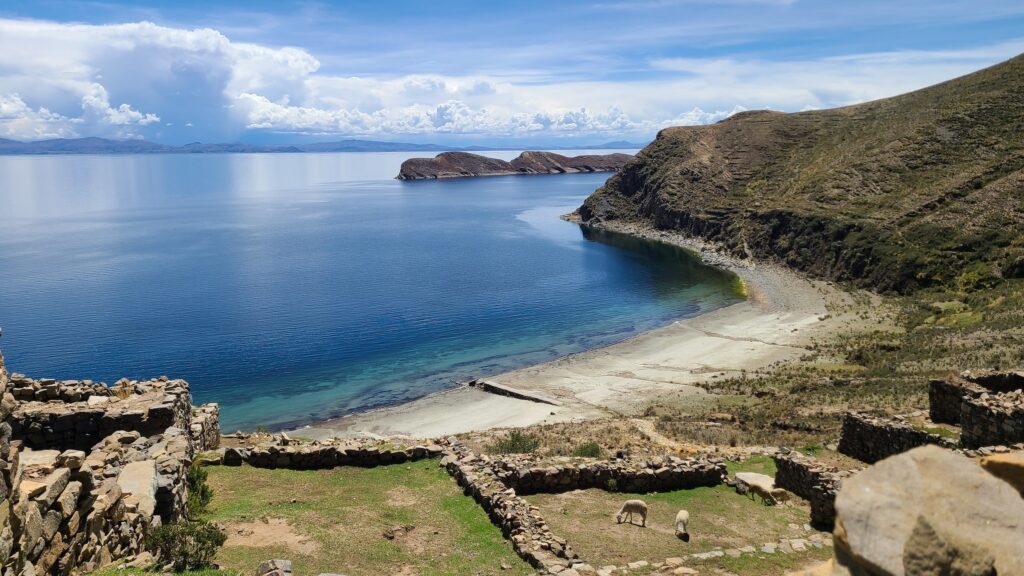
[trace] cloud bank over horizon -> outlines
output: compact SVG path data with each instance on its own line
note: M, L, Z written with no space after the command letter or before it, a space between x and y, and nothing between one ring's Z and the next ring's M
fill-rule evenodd
M0 17L0 137L23 140L87 136L149 139L166 142L361 138L451 142L647 139L664 126L712 123L741 110L765 108L791 111L847 105L912 90L975 70L1024 52L1024 39L994 35L960 48L870 49L818 54L811 50L736 49L727 44L714 50L635 50L643 42L627 35L602 46L577 47L552 60L560 48L541 35L525 55L518 39L510 38L506 58L492 45L486 51L457 38L441 50L446 58L431 59L415 53L437 39L417 40L416 31L402 44L380 51L379 68L374 70L370 47L354 48L312 35L308 46L277 44L294 38L227 24L192 27L178 23L130 22L64 22L42 18ZM763 2L762 9L793 10L798 2ZM610 19L635 5L605 5ZM660 1L652 10L675 4Z

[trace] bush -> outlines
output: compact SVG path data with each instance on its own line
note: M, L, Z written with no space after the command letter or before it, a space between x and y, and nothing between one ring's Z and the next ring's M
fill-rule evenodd
M191 519L195 519L205 511L213 496L213 491L207 483L208 473L205 469L194 463L187 472L187 486L188 490L187 507L187 517Z
M509 435L496 441L490 448L490 452L501 454L512 454L531 453L535 451L539 445L539 440L531 436L525 434L517 430L513 430Z
M185 521L161 526L146 536L147 547L158 554L162 562L171 564L175 571L192 570L201 569L210 566L218 548L226 542L226 536L220 528L207 522Z
M602 450L600 446L594 441L588 441L577 446L573 451L572 456L597 458L601 456Z

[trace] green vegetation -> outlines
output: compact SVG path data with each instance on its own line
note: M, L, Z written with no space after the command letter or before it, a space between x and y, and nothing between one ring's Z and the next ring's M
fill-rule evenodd
M736 253L777 260L817 276L848 282L882 292L910 293L918 289L939 286L967 290L991 288L1002 279L1024 276L1024 142L1024 55L999 65L909 94L844 108L788 114L766 111L741 113L715 125L669 128L586 201L579 214L587 222L640 217L663 228L672 228L717 242Z
M593 441L587 441L577 446L573 451L572 455L578 457L583 457L598 458L602 456L603 452L599 444Z
M531 453L535 451L540 444L539 440L534 437L517 430L513 430L507 436L497 439L493 445L489 447L489 452L497 454L514 454Z
M204 569L210 566L219 547L223 545L226 539L224 532L216 526L207 522L189 521L182 521L161 526L147 536L146 548L158 551L162 562L171 564L176 571Z
M213 491L208 484L208 471L194 462L190 467L187 473L186 479L188 488L188 498L186 503L187 511L188 518L197 518L206 511L207 507L212 500L213 496Z
M236 573L250 574L258 562L270 558L292 559L296 574L341 573L350 576L388 574L458 575L496 573L516 575L530 574L530 568L517 557L500 532L471 498L467 498L435 461L425 461L366 469L349 467L318 471L269 470L246 467L210 467L209 482L217 493L205 518L225 526L230 537L216 558L219 565Z

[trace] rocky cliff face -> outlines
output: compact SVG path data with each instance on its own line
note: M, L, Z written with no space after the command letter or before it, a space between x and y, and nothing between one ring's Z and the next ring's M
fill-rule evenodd
M913 93L846 108L790 114L766 111L741 113L714 125L668 128L578 209L582 222L593 223L617 219L646 221L656 226L715 241L736 254L774 259L823 278L845 280L884 291L907 291L943 282L977 283L1003 276L1024 276L1024 239L1019 230L1024 221L1024 55L1003 64Z
M570 157L548 152L526 151L510 162L465 152L444 152L433 158L414 158L403 162L397 180L409 180L524 174L557 174L564 173L616 171L632 159L631 155L618 153L603 155L585 155Z

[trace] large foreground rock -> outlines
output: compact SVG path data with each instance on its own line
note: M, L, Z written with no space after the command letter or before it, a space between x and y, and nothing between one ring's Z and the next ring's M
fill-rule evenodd
M837 573L865 574L883 576L917 576L1011 574L1024 574L1024 501L1010 485L992 476L967 458L934 446L926 446L889 458L845 481L836 501L837 518L835 533Z
M983 458L980 464L985 470L1008 483L1016 489L1024 498L1024 451L1002 454L996 454Z

